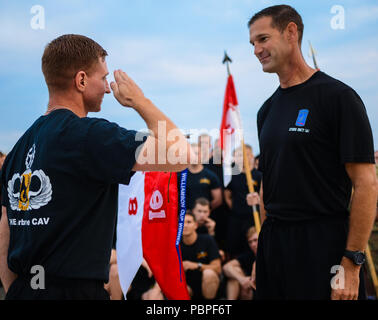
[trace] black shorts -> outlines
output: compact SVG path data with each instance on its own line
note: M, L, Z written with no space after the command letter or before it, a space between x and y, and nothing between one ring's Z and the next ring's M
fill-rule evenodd
M31 277L20 276L11 284L4 300L109 300L110 298L108 293L104 288L104 282L100 280L76 279L68 279L45 277L45 289L33 289L31 283Z
M192 289L192 295L191 300L200 300L204 299L202 292L202 272L199 270L187 270L185 274L186 280L187 285Z
M318 219L303 221L288 222L268 217L264 222L259 236L256 266L256 299L264 300L268 299L281 300L329 300L331 295L331 281L336 273L331 273L333 266L339 266L343 256L347 240L348 228L347 220L333 219ZM362 269L361 268L360 277L359 299L366 299L365 287Z

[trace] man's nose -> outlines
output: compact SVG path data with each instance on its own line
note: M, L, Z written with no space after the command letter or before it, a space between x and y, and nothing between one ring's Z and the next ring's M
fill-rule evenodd
M106 93L108 94L111 93L110 87L108 82L106 79L105 92Z
M255 56L259 57L259 56L263 51L263 49L260 45L256 44L254 48L254 52Z

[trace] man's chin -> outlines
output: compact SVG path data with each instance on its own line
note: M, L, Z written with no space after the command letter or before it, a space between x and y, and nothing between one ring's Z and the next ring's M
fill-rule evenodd
M274 66L272 66L269 64L263 64L262 67L263 71L267 73L275 73L275 71L273 67Z
M101 104L100 106L94 107L89 108L88 112L91 112L96 113L101 111Z

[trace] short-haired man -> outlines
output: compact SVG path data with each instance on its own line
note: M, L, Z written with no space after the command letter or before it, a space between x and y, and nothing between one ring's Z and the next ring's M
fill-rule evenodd
M109 264L117 212L118 194L118 184L128 184L131 176L131 171L148 170L180 171L186 168L186 164L173 165L169 163L159 164L157 152L154 159L144 164L136 162L148 148L157 147L159 143L158 139L162 139L167 148L158 150L166 154L172 143L157 134L158 121L165 121L167 132L177 128L153 103L146 98L140 88L121 69L114 72L115 82L110 83L115 97L122 106L133 108L142 117L153 134L146 139L138 139L135 131L127 130L105 120L87 117L88 112L99 112L104 95L111 92L107 80L108 71L105 59L107 52L93 40L81 35L63 35L50 42L45 48L42 59L42 67L49 93L49 103L46 113L37 119L19 140L6 159L1 179L3 187L2 214L0 225L0 274L8 299L110 299L104 288L109 276ZM190 147L183 136L179 136L179 151L190 152ZM32 287L31 279L37 269L42 275L42 267L44 279Z
M233 175L230 182L224 191L225 200L231 211L228 221L227 236L227 253L233 258L245 251L250 250L245 240L245 234L250 227L255 225L252 209L248 204L246 200L246 197L249 192L247 182L243 157L243 150L241 147L234 150L233 154L235 162L235 166L239 167L239 174ZM246 156L248 160L251 174L253 181L256 192L260 189L261 177L261 173L254 168L254 159L253 150L250 145L246 144L245 149Z
M198 226L194 215L190 210L186 213L181 246L182 257L183 263L183 267L185 271L187 283L192 300L203 299L215 299L220 284L221 264L218 248L212 236L204 234L198 234L196 230Z
M255 227L250 227L246 234L246 239L250 250L242 254L226 263L223 267L224 274L228 278L227 283L227 300L235 300L239 298L243 300L251 300L253 297L253 286L251 276L252 272L252 268L256 258L258 243L258 234Z
M197 233L204 234L202 233L208 234L212 236L215 236L215 230L216 224L214 220L210 218L210 213L211 211L210 206L210 202L205 198L199 198L195 200L193 209L192 210L198 224Z
M263 175L261 208L265 205L266 213L261 209L263 223L259 239L256 267L256 294L258 299L355 299L364 297L364 292L361 265L364 261L364 254L371 231L375 214L377 195L377 184L375 176L372 132L363 102L352 88L320 71L313 69L306 64L301 52L303 25L301 17L291 6L279 5L264 9L253 16L249 22L250 42L254 47L254 53L261 63L264 72L274 73L278 75L280 86L258 111L257 122L260 150L260 169ZM338 287L332 280L338 267L340 276L344 275L344 287ZM349 212L352 186L354 191Z
M211 171L209 169L205 168L201 161L201 151L199 145L194 142L191 146L193 152L193 156L190 163L188 170L187 182L186 203L187 209L193 209L194 201L198 198L203 197L209 200L211 205L212 210L220 206L222 202L222 192L220 182L216 175Z
M206 134L201 134L198 138L198 145L200 149L201 159L201 163L205 165L209 164L209 161L212 156L212 138L210 135Z

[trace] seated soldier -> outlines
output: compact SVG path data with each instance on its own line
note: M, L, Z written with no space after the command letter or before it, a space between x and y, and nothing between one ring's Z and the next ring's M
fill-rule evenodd
M250 250L240 255L236 258L230 261L223 266L223 271L225 275L228 279L227 284L227 299L230 300L242 299L243 300L251 300L253 297L253 285L251 275L252 271L252 267L254 263L257 252L258 234L256 231L255 227L251 227L247 232L246 236L247 240Z
M192 300L205 299L215 299L220 284L221 264L218 248L213 237L205 234L198 234L196 231L198 225L192 212L188 211L186 214L181 245L182 258L188 287L188 290Z
M202 197L195 200L193 209L192 211L196 219L198 225L197 232L197 233L202 234L208 234L212 236L215 236L215 226L216 224L214 220L210 218L210 202L205 198Z

